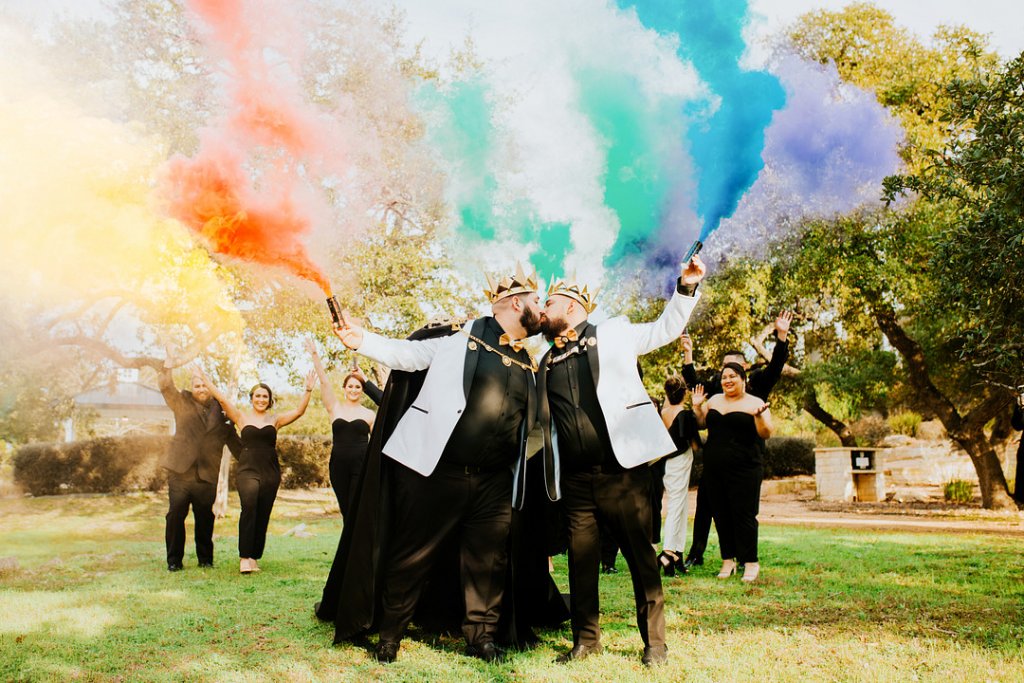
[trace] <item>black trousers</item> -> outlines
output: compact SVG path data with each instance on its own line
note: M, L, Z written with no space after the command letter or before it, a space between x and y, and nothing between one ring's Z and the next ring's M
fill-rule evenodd
M664 598L655 551L651 543L651 478L649 467L642 466L628 470L604 473L598 469L562 475L563 502L568 523L569 556L570 609L574 645L595 645L600 642L598 577L599 573L600 545L598 526L599 517L606 522L620 548L630 570L636 605L637 624L645 646L657 647L665 644Z
M191 505L194 521L194 533L197 559L200 564L213 564L214 550L212 538L215 518L213 508L216 496L217 484L198 480L194 467L184 474L168 472L169 509L166 516L165 537L168 565L182 565L186 538L185 523Z
M712 475L705 466L698 486L691 544L687 557L692 558L702 559L707 546L711 525L713 520L712 507L712 496L710 482Z
M758 523L757 519L763 470L760 465L738 468L715 473L711 480L712 507L714 520L719 539L722 559L735 559L741 564L758 561Z
M427 478L397 463L393 480L391 533L383 568L382 611L379 623L381 640L400 641L414 613L423 585L433 566L440 548L454 536L459 545L460 576L465 604L463 631L467 644L478 645L493 641L498 624L506 577L508 544L512 510L512 473L510 467L487 473L467 473L464 468L442 464Z
M239 558L261 559L265 548L267 531L271 514L281 480L279 473L267 473L259 474L247 471L236 474L236 485L240 499L241 509L239 520L239 535L238 542Z
M615 535L604 518L598 517L598 530L600 541L600 559L602 568L609 567L614 567L619 549Z

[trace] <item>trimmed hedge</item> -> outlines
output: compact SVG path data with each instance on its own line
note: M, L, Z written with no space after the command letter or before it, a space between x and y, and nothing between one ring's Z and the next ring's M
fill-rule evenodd
M768 479L801 475L811 475L815 473L814 440L796 437L772 437L766 441L766 451L764 455L764 479ZM690 481L692 487L698 484L703 471L703 452L699 451L695 454Z
M18 485L33 495L49 495L65 493L99 493L141 490L158 490L165 485L166 477L157 463L170 445L170 436L128 436L124 437L108 437L64 443L41 443L22 446L14 455L14 478Z
M116 493L141 490L158 491L166 485L165 470L157 464L169 447L171 436L128 436L123 437L108 437L65 443L40 443L23 446L13 455L14 479L23 490L33 495L49 495L69 493ZM276 444L282 471L282 488L329 487L329 461L331 440L325 437L281 436ZM231 470L229 485L233 488L236 463Z
M764 479L786 477L800 475L813 475L815 471L815 457L814 453L815 443L813 439L794 437L772 437L766 441L766 451L764 461Z

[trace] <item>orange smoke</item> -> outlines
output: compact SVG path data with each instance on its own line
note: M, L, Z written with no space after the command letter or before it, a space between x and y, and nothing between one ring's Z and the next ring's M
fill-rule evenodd
M307 254L305 242L318 218L331 214L324 199L310 185L311 173L325 167L333 176L345 166L345 156L337 147L342 137L331 119L306 102L298 85L302 31L292 27L287 13L268 14L274 3L263 3L252 9L245 0L189 0L189 7L207 25L206 44L218 63L225 65L228 110L218 124L204 131L199 152L192 158L175 157L167 164L163 186L170 214L204 237L215 252L260 264L283 267L299 277L315 282L330 296L331 288L326 276ZM275 62L273 70L267 66L268 53Z
M329 297L331 290L330 283L322 271L308 256L302 239L310 229L310 219L288 195L272 196L264 199L254 196L247 177L237 159L225 150L219 158L211 154L193 159L175 158L168 165L165 177L165 189L169 198L168 209L170 214L206 239L213 251L251 262L284 268L301 278L316 282Z

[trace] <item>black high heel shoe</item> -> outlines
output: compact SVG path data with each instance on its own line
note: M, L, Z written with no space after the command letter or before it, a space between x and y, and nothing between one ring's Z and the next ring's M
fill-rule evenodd
M656 557L665 577L674 576L677 570L681 570L682 574L686 571L681 558L670 551L663 551Z

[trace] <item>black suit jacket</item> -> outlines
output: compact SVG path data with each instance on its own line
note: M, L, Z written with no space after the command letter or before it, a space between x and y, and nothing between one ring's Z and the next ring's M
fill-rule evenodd
M746 392L767 401L769 395L781 377L785 365L788 358L788 341L778 341L774 348L770 362L765 366L754 369L748 374L748 378ZM682 375L688 387L692 388L700 383L694 367L692 363L683 366ZM716 373L713 379L702 384L708 397L722 392L720 381L720 373Z
M195 465L199 479L209 483L216 483L218 479L222 454L225 444L236 455L242 448L233 424L226 417L219 403L211 398L204 404L196 400L190 391L184 390L178 391L174 386L168 369L160 373L160 389L165 401L175 415L175 431L170 448L160 461L160 466L182 475Z

